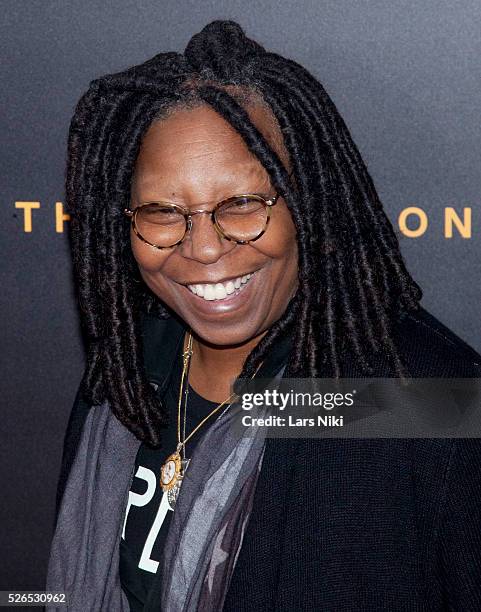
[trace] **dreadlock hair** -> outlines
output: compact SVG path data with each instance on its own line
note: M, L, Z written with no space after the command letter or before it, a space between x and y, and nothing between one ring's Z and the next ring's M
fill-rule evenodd
M137 66L93 80L76 107L69 132L66 186L66 208L71 217L71 247L82 327L86 335L88 354L81 390L87 401L96 406L107 399L116 417L140 439L152 447L161 446L161 430L168 421L166 412L147 379L144 365L140 318L143 311L165 319L172 314L141 280L130 246L129 221L122 212L130 203L130 182L143 135L151 123L178 109L207 103L234 127L269 174L272 184L285 200L296 228L299 254L298 289L284 313L247 357L239 378L250 378L278 338L289 329L293 336L293 349L287 369L291 377L328 377L336 379L343 375L343 353L350 351L366 376L372 372L370 356L381 349L398 377L407 375L393 339L393 321L402 311L417 310L423 293L406 269L392 225L385 214L371 178L345 124L323 86L300 64L271 52L247 37L240 26L232 21L213 21L191 39L183 53L162 53ZM277 154L251 121L245 107L254 94L269 108L279 126L292 168L292 179Z

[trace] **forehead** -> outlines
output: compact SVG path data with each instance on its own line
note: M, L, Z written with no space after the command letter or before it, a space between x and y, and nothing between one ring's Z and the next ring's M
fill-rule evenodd
M147 186L160 180L177 182L182 179L188 180L190 175L207 179L215 173L229 180L229 177L262 176L269 178L267 173L257 158L250 152L239 133L222 117L208 105L201 105L194 108L185 109L181 108L172 110L167 116L156 121L149 127L142 141L135 168L136 186ZM264 106L252 105L246 108L250 118L272 147L277 151L281 148L279 139L282 138L274 117Z
M142 141L137 163L153 162L160 158L164 164L170 165L169 161L175 158L175 164L181 157L194 159L198 156L214 155L218 152L233 158L239 155L245 156L249 153L239 134L219 115L209 107L202 106L194 109L185 109L173 111L167 117L155 121L148 129Z

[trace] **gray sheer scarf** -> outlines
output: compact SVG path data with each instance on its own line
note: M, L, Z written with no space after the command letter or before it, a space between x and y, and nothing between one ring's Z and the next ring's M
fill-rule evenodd
M137 452L141 443L132 433L119 422L106 402L101 405L91 407L84 423L81 437L66 485L58 515L56 527L51 546L46 585L46 591L66 593L67 606L46 605L46 612L56 610L129 612L130 608L126 597L121 588L119 573L119 547L123 514L125 510Z
M238 439L231 433L230 420L239 416L240 405L233 405L226 414L221 414L200 439L194 451L182 485L170 526L161 563L163 571L161 609L171 612L193 612L199 609L217 611L221 609L239 553L252 506L256 483L262 462L265 441L263 428L257 428L250 437ZM137 452L141 442L117 420L107 402L91 408L84 424L79 445L66 485L51 546L47 577L46 590L66 593L68 606L47 605L46 612L69 609L73 612L102 611L129 612L129 604L119 582L119 541ZM158 602L148 602L145 609L151 611L160 609ZM281 379L285 365L274 379Z

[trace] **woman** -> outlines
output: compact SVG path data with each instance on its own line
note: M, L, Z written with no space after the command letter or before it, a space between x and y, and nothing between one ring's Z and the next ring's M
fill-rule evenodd
M66 592L71 610L456 610L481 610L481 449L478 440L438 439L233 439L227 428L236 378L405 376L478 377L481 357L420 306L421 291L405 268L396 239L365 166L342 119L321 85L301 65L264 50L231 21L214 21L192 38L183 54L163 53L137 67L93 81L76 108L70 131L66 202L72 217L72 247L82 320L89 347L87 366L68 425L58 492L58 516L50 557L47 589Z

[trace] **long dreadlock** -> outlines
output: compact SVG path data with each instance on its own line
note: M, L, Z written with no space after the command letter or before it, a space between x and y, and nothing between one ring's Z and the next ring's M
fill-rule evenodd
M148 382L143 361L140 314L144 311L166 319L171 313L141 280L130 246L129 223L122 211L129 206L131 177L143 136L152 122L181 107L208 104L235 128L270 175L271 182L287 202L297 233L299 260L299 288L281 318L272 326L248 356L239 377L251 377L275 341L289 329L295 339L288 369L290 377L342 377L344 352L350 351L367 376L372 372L370 356L381 348L397 377L407 375L393 339L393 323L399 312L418 309L422 291L406 270L392 226L384 212L370 176L342 118L321 84L298 63L269 52L246 36L239 25L231 21L213 21L191 39L184 53L163 53L138 66L94 80L77 105L70 127L66 187L66 207L71 216L71 245L82 325L88 345L87 366L81 385L82 394L92 405L108 400L117 418L144 442L155 448L161 444L161 430L168 417ZM250 120L244 102L255 93L276 118L292 167L292 181L278 155Z

